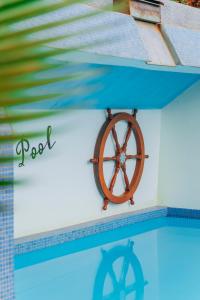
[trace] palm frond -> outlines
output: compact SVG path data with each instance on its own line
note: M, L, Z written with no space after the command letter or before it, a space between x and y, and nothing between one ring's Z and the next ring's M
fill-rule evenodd
M11 163L17 159L16 154L5 155L4 147L21 139L33 139L45 134L39 131L14 132L11 125L16 123L47 118L60 112L50 111L40 111L30 112L24 111L17 114L13 112L13 108L27 104L52 102L56 99L70 99L71 97L89 93L95 87L91 86L84 86L81 88L73 89L67 84L73 81L78 83L85 82L92 78L98 78L106 70L102 69L90 71L82 70L78 68L71 69L72 63L66 64L66 72L63 74L58 71L61 65L59 61L55 59L58 55L74 52L109 42L108 38L102 37L96 39L88 42L71 43L71 39L96 32L106 31L105 25L100 23L95 25L81 28L63 33L61 32L55 36L49 36L46 31L55 29L61 26L70 26L76 24L76 22L84 22L99 15L105 10L110 10L111 6L107 6L101 11L96 9L88 10L79 14L71 15L63 19L50 19L45 18L46 14L50 14L62 9L70 9L71 5L78 4L84 4L86 0L73 1L75 0L37 0L33 1L19 0L5 0L0 2L0 38L1 42L0 47L0 151L2 155L0 157L0 167L7 163ZM65 49L52 47L51 43L64 40L69 40L69 44ZM11 184L12 179L1 179L0 185L4 185ZM66 84L66 88L64 91L54 85L62 82ZM34 23L33 19L43 17L42 22ZM38 87L43 87L42 93L38 93ZM9 131L4 129L5 125L9 126ZM53 90L51 90L50 86L54 86Z

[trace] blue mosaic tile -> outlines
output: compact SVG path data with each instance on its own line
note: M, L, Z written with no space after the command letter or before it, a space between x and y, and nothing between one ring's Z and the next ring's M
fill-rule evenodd
M200 211L191 209L172 208L162 207L153 207L155 208L146 209L132 213L129 213L112 217L106 218L96 222L91 222L78 226L74 226L70 228L66 228L59 230L54 231L39 235L17 239L15 245L15 253L16 255L25 253L53 246L88 236L122 227L139 222L145 221L151 219L163 217L173 217L196 218L200 218Z
M178 208L168 207L168 214L167 212L168 217L172 217L187 218L191 218L200 219L200 210L192 209Z
M14 271L13 254L14 250L13 233L13 186L12 185L8 186L0 186L0 300L14 300ZM7 180L13 180L13 167L12 163L0 164L0 181ZM0 156L12 154L12 145L5 145L1 144L0 149Z
M150 209L145 209L137 212L125 214L118 216L107 218L98 222L98 223L91 222L76 228L66 229L55 231L41 235L37 235L33 237L24 238L16 240L15 249L15 254L17 255L37 250L44 248L53 246L84 237L95 234L115 229L121 227L125 226L150 219L162 217L167 217L167 208L163 207L155 207Z

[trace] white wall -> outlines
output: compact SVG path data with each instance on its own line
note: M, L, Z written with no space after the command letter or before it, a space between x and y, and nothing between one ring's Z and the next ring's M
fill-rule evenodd
M196 84L180 96L172 103L162 110L161 142L159 184L159 201L167 206L200 209L200 203L199 199L200 195L200 92L200 82L197 82Z
M49 125L53 126L52 141L56 140L56 143L52 151L46 150L43 156L35 159L26 161L25 167L18 168L18 162L15 162L15 179L26 178L31 182L21 185L15 187L15 237L20 237L32 234L60 228L125 212L135 211L135 210L156 205L157 201L157 184L159 160L160 134L160 121L161 111L157 110L143 111L139 111L137 116L143 132L146 148L146 152L151 156L145 163L144 173L139 187L135 195L135 206L131 206L127 203L120 205L114 205L110 204L107 211L102 211L102 197L99 193L96 186L93 174L93 166L87 161L93 157L93 152L98 132L105 119L105 112L101 110L74 110L65 115L55 118L32 123L28 125L19 125L15 127L16 129L23 128L27 129L36 128L43 130ZM107 153L113 153L113 146L111 142L107 147ZM121 142L126 129L121 127L120 132ZM62 126L62 133L55 132ZM34 140L33 145L38 143Z

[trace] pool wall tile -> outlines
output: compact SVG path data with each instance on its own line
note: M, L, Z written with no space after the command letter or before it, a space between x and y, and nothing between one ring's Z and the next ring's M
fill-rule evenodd
M168 211L167 215L169 216L167 217L172 217L187 218L191 218L200 219L200 210L193 209L179 208L168 207L167 209Z
M84 237L102 232L111 230L131 224L132 224L150 219L162 217L166 217L168 212L167 207L156 206L156 207L145 209L135 212L123 214L102 219L102 220L95 221L73 226L66 228L45 233L34 235L28 237L20 238L15 240L15 254L17 255L49 247L53 246Z
M5 185L7 186L0 185L0 300L14 300L14 271L13 254L14 250L13 235L13 185ZM13 180L13 163L1 163L0 168L0 180L1 182L9 180ZM12 145L1 144L0 149L0 156L2 157L5 155L12 154ZM0 134L3 135L8 131L2 132L2 125L0 128Z
M52 231L44 233L33 235L27 237L19 238L15 240L15 254L17 255L26 253L44 248L53 246L88 236L122 227L128 225L156 218L165 217L193 218L200 219L200 210L157 206L155 207L149 208L141 210L135 212L127 213L105 218L100 220L94 221Z

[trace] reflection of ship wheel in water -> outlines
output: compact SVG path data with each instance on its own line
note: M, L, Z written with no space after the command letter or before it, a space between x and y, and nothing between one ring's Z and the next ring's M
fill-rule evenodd
M141 264L136 256L133 251L133 242L129 241L127 246L117 246L110 250L106 251L102 250L103 257L96 276L95 281L93 297L93 300L124 300L128 299L135 300L142 300L144 296L144 288L147 283L144 279Z

